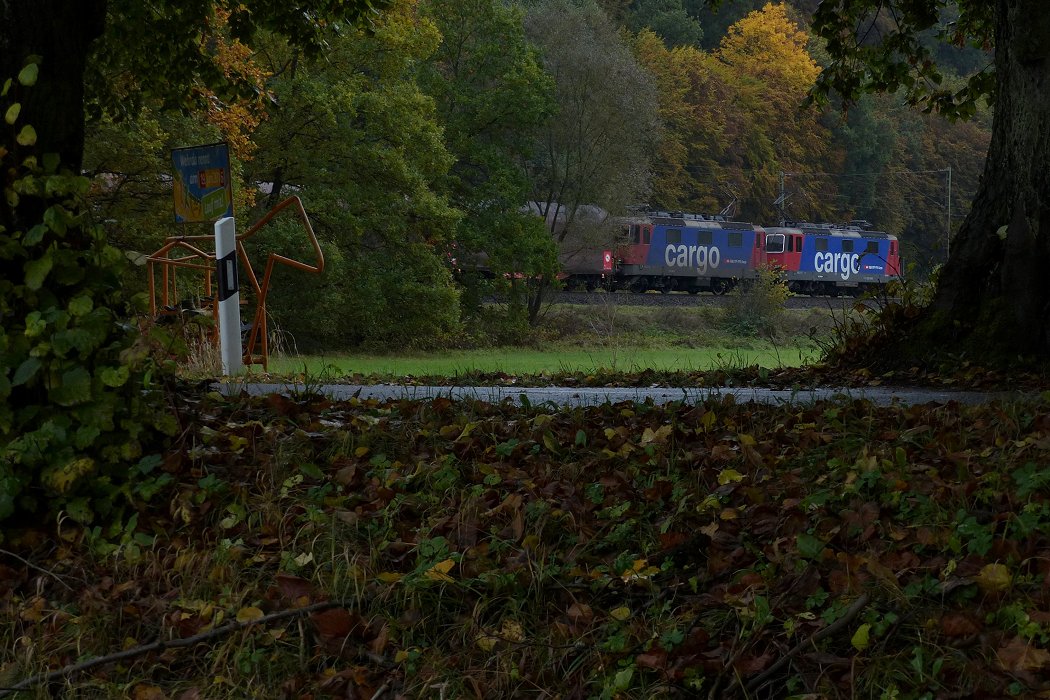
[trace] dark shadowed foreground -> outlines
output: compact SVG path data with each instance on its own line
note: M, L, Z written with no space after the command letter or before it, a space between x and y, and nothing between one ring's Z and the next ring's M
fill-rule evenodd
M68 518L9 533L0 552L0 684L42 698L67 686L74 697L195 698L672 698L1045 697L1050 688L1050 415L1046 401L877 403L854 399L759 403L719 396L687 404L606 403L565 408L448 399L337 400L300 394L229 398L214 392L180 400L181 440L128 494L129 516L113 533L84 529Z

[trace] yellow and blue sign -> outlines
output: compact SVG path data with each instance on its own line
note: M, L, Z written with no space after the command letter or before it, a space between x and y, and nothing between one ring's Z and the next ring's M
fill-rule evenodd
M224 142L209 145L172 149L172 159L175 173L174 190L176 223L214 222L222 218L233 216L233 205L229 150L228 144Z

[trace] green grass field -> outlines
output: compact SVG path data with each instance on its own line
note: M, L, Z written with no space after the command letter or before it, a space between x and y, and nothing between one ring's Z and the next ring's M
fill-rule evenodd
M797 345L775 348L768 344L757 344L754 348L686 347L658 348L630 346L613 349L605 348L578 349L574 348L556 348L541 350L514 348L444 351L421 354L396 354L384 355L356 354L325 356L279 357L271 359L269 370L274 373L338 377L353 374L392 376L454 376L475 372L501 372L513 375L576 372L590 373L602 369L613 371L634 372L650 369L665 371L690 371L735 368L757 364L769 368L796 366L817 358L815 350Z
M280 375L300 375L332 381L353 375L393 380L405 377L453 378L476 373L503 373L517 376L574 373L592 374L600 371L629 374L649 370L660 372L689 372L738 369L756 365L769 369L796 367L819 359L819 352L812 337L815 328L828 328L831 316L819 310L787 311L776 319L776 328L764 338L733 333L724 322L722 309L702 307L565 306L552 309L522 345L507 347L450 348L425 350L410 349L315 353L276 353L270 357L269 373Z

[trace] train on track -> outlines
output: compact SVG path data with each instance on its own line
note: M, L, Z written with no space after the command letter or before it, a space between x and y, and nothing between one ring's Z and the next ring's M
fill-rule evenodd
M563 281L569 289L595 289L672 292L683 291L693 294L705 291L724 295L736 285L754 280L763 270L778 270L792 292L800 294L835 296L842 294L857 295L880 290L901 272L898 239L891 234L871 230L866 221L843 224L820 224L805 222L786 222L776 227L764 227L750 223L731 221L724 217L678 212L649 212L647 216L623 221L622 242L612 249L582 249L563 259Z

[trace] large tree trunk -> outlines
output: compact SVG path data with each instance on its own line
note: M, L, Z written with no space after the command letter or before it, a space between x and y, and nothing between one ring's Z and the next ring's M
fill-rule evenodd
M996 0L996 57L997 91L992 137L982 179L970 213L952 244L951 255L942 273L936 296L925 318L933 342L946 341L994 359L1016 358L1018 354L1050 353L1050 170L1050 34L1050 13L1046 13L1045 0Z
M0 129L0 144L20 163L26 156L53 153L58 154L61 166L77 174L81 170L85 133L84 96L84 72L92 42L103 33L106 16L106 0L0 0L0 84L18 75L30 57L37 57L39 69L36 84L24 88L15 80L7 99L17 99L22 107L15 126ZM17 206L11 206L6 197L0 195L0 230L7 229L1 236L10 236L13 231L28 230L41 221L46 207L45 200L35 197L22 197ZM59 245L83 250L91 247L91 239L80 226L67 232ZM24 125L31 125L37 134L36 144L27 148L18 145L14 137ZM0 177L0 188L8 189L11 177L20 177L19 169L4 167ZM3 263L3 275L9 277L20 274L20 261L8 260Z
M31 124L38 134L37 151L43 153L58 153L63 165L78 173L82 160L84 137L84 71L92 42L102 34L105 24L107 0L0 0L0 85L7 79L16 77L30 56L40 56L40 70L37 84L19 95L22 106L18 124ZM3 145L10 147L6 135Z

